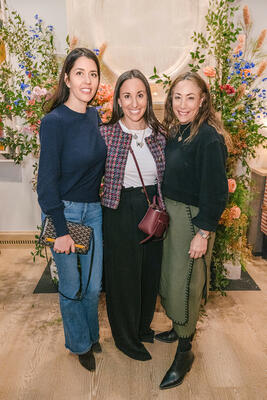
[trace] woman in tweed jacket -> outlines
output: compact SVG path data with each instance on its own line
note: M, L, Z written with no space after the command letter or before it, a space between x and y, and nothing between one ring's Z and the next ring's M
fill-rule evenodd
M144 244L139 243L147 236L138 229L138 224L145 214L148 207L146 199L133 157L129 151L131 147L138 162L150 200L157 193L162 202L162 196L160 187L163 177L165 162L164 154L165 138L163 131L153 112L150 88L145 76L139 70L132 70L124 73L119 77L115 88L112 120L101 128L101 133L105 140L108 150L102 199L104 228L104 262L106 297L108 316L116 346L126 355L137 360L148 360L152 357L141 342L154 342L154 332L150 327L154 312L159 283L162 252L162 242L150 241Z

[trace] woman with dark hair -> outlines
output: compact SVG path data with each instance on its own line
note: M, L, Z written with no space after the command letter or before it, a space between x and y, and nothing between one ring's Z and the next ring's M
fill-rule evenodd
M115 87L112 120L100 128L108 149L108 153L105 170L104 189L102 198L104 235L104 262L106 297L108 315L115 344L121 351L131 358L142 361L152 359L142 342L148 342L153 343L154 333L150 326L153 317L159 282L162 248L162 242L149 241L143 244L139 243L147 236L138 229L138 224L144 216L148 207L146 198L130 148L136 156L150 201L157 193L162 203L162 198L160 186L162 181L164 169L164 156L165 138L162 129L153 112L150 88L145 76L138 69L124 72L118 79Z
M209 268L216 227L227 201L228 189L225 168L227 153L224 137L227 138L220 121L216 118L211 99L206 83L197 73L188 72L177 77L172 84L167 95L163 124L169 133L169 137L165 148L166 166L162 188L167 210L170 216L170 223L167 237L163 246L163 256L160 286L160 293L163 305L169 318L173 320L173 328L169 331L156 335L156 339L169 343L179 340L178 346L174 360L160 385L160 389L167 389L181 384L185 375L190 369L194 359L194 355L191 349L191 342L194 335L202 298L206 298L209 281Z
M70 52L66 58L60 75L59 84L50 106L50 111L42 120L40 130L40 138L41 148L39 166L37 191L39 203L42 210L42 219L47 215L51 216L55 227L57 236L52 252L57 267L59 278L60 305L65 335L65 347L78 356L82 366L89 370L95 370L95 361L93 352L100 352L98 316L98 302L102 276L102 213L99 196L99 189L104 170L106 155L106 145L99 131L99 118L96 109L88 106L93 99L98 88L100 76L100 69L98 59L92 51L84 48L77 48ZM69 234L66 222L68 220L92 227L94 236L94 251L92 255L92 246L86 255L79 255L75 254L74 242ZM81 271L77 268L80 261Z

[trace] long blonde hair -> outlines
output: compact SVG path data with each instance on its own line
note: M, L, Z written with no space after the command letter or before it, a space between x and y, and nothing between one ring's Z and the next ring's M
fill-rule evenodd
M231 146L231 139L229 134L225 130L222 123L216 116L214 108L212 104L211 96L208 88L206 82L202 79L198 73L192 72L188 72L181 74L173 81L171 86L168 92L165 107L163 125L170 136L176 135L177 129L179 130L180 123L174 113L173 108L172 102L173 90L177 83L182 81L187 80L194 82L199 88L201 92L200 95L203 99L201 106L198 111L194 119L191 124L190 134L186 141L189 142L197 135L200 126L205 122L214 127L218 133L224 136L225 142L228 148Z

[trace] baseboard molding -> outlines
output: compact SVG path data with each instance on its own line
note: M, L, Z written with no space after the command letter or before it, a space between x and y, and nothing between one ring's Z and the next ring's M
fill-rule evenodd
M34 246L35 240L35 235L39 233L36 231L1 231L0 234L0 249L7 248L14 248L18 247L20 248L24 247L25 248Z

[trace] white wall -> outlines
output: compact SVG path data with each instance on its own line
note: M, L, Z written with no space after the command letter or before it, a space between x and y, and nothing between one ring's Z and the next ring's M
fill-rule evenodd
M32 162L29 158L22 163L22 165L14 165L14 163L4 162L0 162L0 231L31 231L36 230L36 226L40 224L40 211L36 194L32 189L31 178L32 180Z
M28 25L34 24L35 22L34 15L37 14L43 20L46 25L53 25L55 30L55 42L58 53L65 53L67 32L67 28L66 9L65 0L6 0L7 5L10 10L16 10L22 17Z

